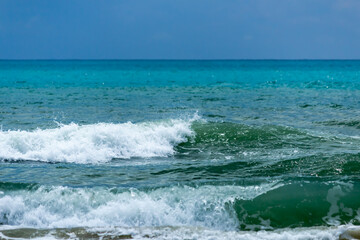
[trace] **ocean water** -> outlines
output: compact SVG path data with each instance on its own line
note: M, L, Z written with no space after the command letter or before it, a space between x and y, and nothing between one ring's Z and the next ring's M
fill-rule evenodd
M338 239L343 232L360 224L360 61L245 61L0 61L0 238L7 239L116 239L221 239Z

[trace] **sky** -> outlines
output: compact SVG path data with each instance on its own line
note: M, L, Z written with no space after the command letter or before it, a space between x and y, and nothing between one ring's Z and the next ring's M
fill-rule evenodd
M360 0L354 0L30 0L0 0L0 59L360 59Z

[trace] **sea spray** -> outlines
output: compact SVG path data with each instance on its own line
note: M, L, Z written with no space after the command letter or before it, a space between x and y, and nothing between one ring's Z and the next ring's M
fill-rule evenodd
M116 226L128 227L147 226L201 226L224 230L237 229L237 217L231 206L236 199L252 199L282 185L275 182L254 186L216 186L206 185L198 187L182 186L160 188L146 191L135 189L125 190L113 188L109 189L103 188L83 189L64 187L41 187L35 190L6 191L6 195L0 196L0 223L4 225L41 228L78 227L84 226L93 227Z
M0 158L10 160L34 160L48 162L98 163L107 162L114 158L149 157L165 157L174 154L174 146L185 141L194 134L190 127L192 120L188 121L182 120L168 120L170 121L142 123L135 124L130 122L120 124L106 123L102 123L87 125L80 125L73 123L66 125L62 125L57 128L51 129L39 129L32 131L13 131L9 130L0 132Z

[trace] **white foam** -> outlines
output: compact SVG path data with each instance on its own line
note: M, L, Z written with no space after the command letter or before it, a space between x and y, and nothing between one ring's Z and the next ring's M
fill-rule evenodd
M89 125L79 125L74 123L67 125L62 125L54 129L38 129L34 131L0 131L0 158L14 160L33 160L49 162L95 163L107 162L114 158L151 157L165 157L174 154L174 146L182 142L187 141L187 137L194 134L190 127L193 120L172 120L165 122L132 124L131 122L120 124L101 123Z
M173 228L151 229L141 229L141 231L134 229L126 231L121 229L120 233L130 233L136 239L146 239L147 236L162 240L177 239L196 239L207 240L220 239L229 240L227 239L256 240L260 239L267 240L279 239L282 240L308 240L339 239L339 235L343 232L345 227L341 226L336 228L324 228L326 227L311 228L280 229L273 231L223 231L200 228Z
M76 189L65 187L54 187L48 188L42 187L34 191L21 190L8 192L0 199L0 223L6 226L45 228L94 227L109 227L113 226L134 227L181 226L199 226L214 229L228 230L235 229L238 224L236 215L231 203L236 199L251 199L281 185L274 183L243 187L239 186L206 186L198 187L180 186L153 190L149 192L134 190L119 192L115 189Z
M87 232L97 234L101 240L103 236L107 236L106 239L110 239L117 236L131 235L131 239L141 239L146 240L150 239L169 240L180 240L184 239L203 240L215 240L213 239L226 240L230 239L237 240L259 240L257 239L270 240L276 239L283 240L338 240L340 235L345 231L351 227L351 225L347 226L332 227L314 227L304 228L282 229L271 231L228 231L216 230L200 227L140 227L136 228L132 227L129 228L121 227L92 228L84 230ZM47 240L59 239L59 236L56 236L56 229L49 231L46 236L35 238ZM70 228L68 231L62 229L59 231L67 233L67 238L63 233L64 239L79 239L76 235L76 229L74 233ZM0 232L0 236L4 239L15 239L12 237L8 237ZM350 237L345 239L352 239Z

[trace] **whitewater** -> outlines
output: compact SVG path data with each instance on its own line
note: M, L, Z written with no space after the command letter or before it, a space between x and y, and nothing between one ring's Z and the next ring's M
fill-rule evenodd
M123 159L135 157L165 157L174 154L174 145L185 141L194 134L190 128L191 121L171 120L169 122L157 123L134 124L130 122L121 124L111 124L101 123L89 125L79 125L74 123L67 125L61 125L57 128L53 129L39 129L32 131L13 131L9 130L0 132L0 147L2 150L0 154L0 158L8 160L29 160L51 162L102 163L117 158Z

